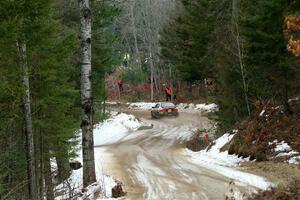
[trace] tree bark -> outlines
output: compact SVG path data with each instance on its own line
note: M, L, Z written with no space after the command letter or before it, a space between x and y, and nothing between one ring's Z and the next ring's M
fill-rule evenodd
M44 166L44 170L45 186L46 196L47 200L54 200L54 195L52 178L51 169L50 157L49 153L48 148L46 148L45 153Z
M83 164L83 183L84 187L96 181L95 169L94 152L93 129L93 117L92 96L91 73L91 25L91 13L90 4L89 0L79 0L80 13L81 25L81 93L82 115L82 120L81 124L82 134L82 142Z
M150 74L151 82L151 101L154 101L154 80L153 82L154 78L154 66L153 62L152 51L151 44L149 44L149 55L150 59L149 57L150 61L149 59L150 63L150 70L151 76Z
M23 79L23 88L24 92L23 101L25 120L26 142L26 153L27 157L28 173L29 199L32 200L37 200L38 198L37 182L36 173L35 157L34 142L34 137L32 125L31 105L30 94L30 88L29 77L26 50L26 44L24 41L18 40L17 39L17 43L16 43L19 55L20 63L21 69L22 67Z
M44 176L43 169L44 171L43 154L44 153L43 146L43 134L40 128L34 130L36 139L35 138L35 143L36 167L37 188L38 194L38 199L43 199L44 193ZM34 108L34 106L31 107Z
M138 46L137 35L135 20L134 13L134 5L131 4L130 7L130 14L132 29L133 34L134 38L135 51L137 58L138 65L141 67L141 63L140 54Z
M241 45L240 35L239 30L239 26L237 20L238 11L237 4L236 0L232 0L232 13L233 31L234 36L236 40L238 55L239 62L242 79L243 85L243 89L245 101L247 109L248 114L249 116L251 112L250 109L248 94L248 86L246 82L246 77L245 66L243 60L243 53Z
M69 176L71 171L68 158L70 157L67 154L67 148L66 148L62 145L61 149L60 150L55 152L56 156L55 154L57 164L58 176L59 181L63 182L63 181L67 180Z

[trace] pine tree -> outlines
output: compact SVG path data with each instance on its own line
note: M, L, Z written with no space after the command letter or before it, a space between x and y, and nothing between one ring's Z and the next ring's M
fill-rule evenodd
M0 94L1 110L1 114L3 121L0 131L3 141L0 148L3 152L0 159L4 161L5 165L0 166L1 171L6 171L0 181L1 185L0 196L4 198L29 199L41 199L44 194L44 178L47 188L47 199L53 199L52 182L51 174L49 174L50 158L55 156L52 152L59 152L61 148L68 152L71 145L67 141L74 136L75 129L78 125L77 118L74 111L74 100L79 98L75 89L75 85L71 78L75 66L71 64L70 59L75 49L75 34L59 24L54 11L52 1L1 1L1 24L0 51L1 60L0 64L1 78L4 84L0 84L6 92ZM39 166L32 169L36 175L35 181L36 187L34 193L31 188L30 197L26 193L27 182L26 173L26 156L24 150L23 114L21 105L23 93L21 89L22 82L19 78L22 73L19 60L20 57L17 50L16 40L19 47L22 47L21 42L26 45L26 61L28 68L28 79L30 82L30 100L32 123L32 127L34 146L34 165ZM19 185L18 190L12 189ZM2 56L6 57L5 62L3 61ZM21 48L23 55L25 51ZM44 175L48 171L48 176Z
M205 1L194 0L190 1L181 1L183 9L181 13L168 25L167 25L162 33L161 44L162 48L161 52L162 58L167 64L172 65L177 69L182 80L190 82L190 85L196 81L202 80L206 77L213 77L212 46L211 47L213 38L211 37L215 22L215 16L210 12L213 12L215 4L209 0Z
M218 88L217 97L217 102L220 108L217 114L218 116L219 132L222 133L230 128L238 121L249 115L253 107L250 101L249 92L249 80L247 77L248 67L245 63L245 58L244 39L241 33L240 16L240 1L234 0L227 0L222 2L218 7L219 12L213 34L215 41L215 53L216 79Z
M295 70L296 66L295 59L287 50L286 46L287 42L284 33L284 17L289 6L287 1L283 0L258 0L255 4L245 1L241 1L242 11L242 32L246 41L245 50L246 48L246 63L249 67L248 71L250 83L250 91L252 92L252 96L262 100L272 99L276 101L280 101L285 107L286 111L291 111L289 106L288 99L294 88L294 85L297 74Z
M93 78L92 82L93 86L94 108L94 119L95 123L99 122L105 118L105 105L106 95L104 79L106 74L112 72L115 68L121 61L119 57L119 52L120 50L117 46L120 41L118 37L115 29L114 24L116 18L120 13L120 8L113 4L112 5L110 1L107 0L103 1L97 1L93 2L92 6L93 6L92 12L93 16L93 24L92 29L94 45L92 47L92 74Z

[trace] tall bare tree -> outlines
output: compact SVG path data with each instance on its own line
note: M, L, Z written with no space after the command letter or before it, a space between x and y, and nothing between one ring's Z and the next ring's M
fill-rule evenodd
M246 72L245 65L243 61L244 60L244 56L241 39L240 34L239 26L238 21L238 9L237 0L232 0L232 32L235 39L236 45L237 53L240 69L241 77L242 79L244 96L247 109L248 115L250 115L250 108L248 94L248 85L246 79Z
M90 0L79 0L80 14L81 26L80 30L81 46L81 93L82 115L81 127L82 131L82 142L83 164L83 183L84 187L96 181L95 169L94 152L93 129L93 110L92 93L91 72L92 68L91 67L91 18Z
M23 77L23 88L24 94L23 99L23 103L25 119L26 144L27 163L28 167L27 171L28 175L29 185L28 183L29 189L29 198L30 200L34 200L38 199L37 179L36 172L35 155L34 142L34 138L32 124L31 106L30 93L30 89L29 74L28 69L26 45L25 41L18 39L16 42L17 47L19 55L19 62L22 69Z

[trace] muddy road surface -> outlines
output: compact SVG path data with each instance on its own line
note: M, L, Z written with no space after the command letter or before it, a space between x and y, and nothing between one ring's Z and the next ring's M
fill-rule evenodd
M141 111L131 111L131 113L138 117L142 122L153 125L153 129L140 130L133 132L115 144L99 147L104 149L108 152L109 162L102 164L105 171L114 176L123 182L127 191L126 199L138 200L141 199L158 200L162 199L179 200L204 200L206 199L219 200L225 199L225 194L229 192L229 185L230 179L221 175L214 171L191 163L184 155L185 147L185 142L193 135L193 131L199 128L210 128L212 125L208 119L200 113L182 113L177 117L168 117L157 120L151 119L149 112ZM249 189L246 187L237 188L242 192L246 192Z

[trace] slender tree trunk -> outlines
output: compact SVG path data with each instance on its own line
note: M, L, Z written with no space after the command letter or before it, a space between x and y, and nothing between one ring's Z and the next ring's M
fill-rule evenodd
M58 178L60 182L67 180L70 174L71 168L70 170L69 159L68 161L69 156L67 154L67 148L62 145L61 149L55 152L56 162L57 162Z
M243 60L243 56L240 37L239 28L239 26L237 20L238 11L237 4L236 0L232 0L232 15L233 29L234 29L233 33L236 40L237 48L238 52L238 56L241 74L242 77L243 87L244 96L246 104L248 115L250 115L250 108L248 94L248 87L246 81L246 77L245 68Z
M23 86L24 94L23 101L25 120L26 141L27 145L26 146L27 162L28 166L29 198L31 200L37 200L38 198L37 182L36 175L35 157L34 142L34 138L32 124L31 106L30 93L30 88L29 77L27 60L26 51L26 43L20 40L17 40L17 46L19 54L20 62L21 68L22 66L23 76Z
M43 193L44 186L43 167L43 136L41 128L37 127L33 129L34 134L35 160L36 171L37 187L38 195L37 193L38 199L43 199L44 191ZM36 104L33 101L31 104L31 108L33 112L32 117L33 117L39 120L41 119L41 113L39 112L34 112L37 108Z
M172 68L170 64L169 66L169 74L170 80L171 94L171 102L173 102L174 98L174 92L173 89L174 91L173 85L172 72Z
M149 49L150 65L150 70L151 76L150 74L151 80L151 101L154 101L154 80L153 82L154 76L154 67L153 60L152 51L151 44L149 44Z
M192 101L193 99L193 93L192 84L193 86L192 82L189 81L188 84L188 91L189 95L187 96L189 96L189 100Z
M90 4L89 0L79 0L80 13L81 25L81 97L82 109L83 109L81 126L82 132L82 142L83 164L83 183L84 187L96 181L95 169L94 154L93 128L93 119L92 96L91 73L91 15Z
M283 103L285 112L289 114L293 114L293 111L289 103L288 87L287 85L284 85L283 91L284 89L283 95L284 93L283 98Z
M132 30L134 38L135 51L137 58L138 65L141 66L140 52L139 51L137 38L137 34L135 22L134 9L134 5L130 5L130 11Z
M54 200L54 195L52 178L51 171L51 166L49 152L48 148L45 149L44 170L45 186L46 196L47 200Z

